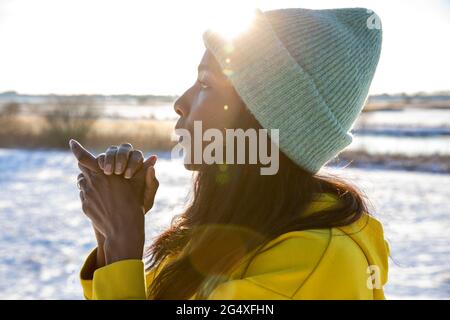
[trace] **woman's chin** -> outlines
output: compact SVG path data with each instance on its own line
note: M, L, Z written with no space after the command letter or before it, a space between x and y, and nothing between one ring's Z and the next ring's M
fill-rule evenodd
M184 163L184 166L187 170L192 171L199 171L201 166L201 165L198 164Z

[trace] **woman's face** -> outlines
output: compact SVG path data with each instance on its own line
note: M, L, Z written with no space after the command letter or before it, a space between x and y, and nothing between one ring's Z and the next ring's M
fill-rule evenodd
M197 126L201 122L202 131L213 128L221 130L223 134L225 129L234 127L235 120L244 109L245 105L239 97L231 83L223 72L221 67L211 53L206 50L198 67L198 74L196 82L188 89L184 93L174 104L175 111L180 117L176 125L175 129L185 129L189 131L191 138L191 156L194 152L194 140L203 138L202 137L194 137L194 120ZM190 170L199 170L199 164L185 163L185 167ZM209 143L202 142L203 147ZM195 134L199 134L197 130Z

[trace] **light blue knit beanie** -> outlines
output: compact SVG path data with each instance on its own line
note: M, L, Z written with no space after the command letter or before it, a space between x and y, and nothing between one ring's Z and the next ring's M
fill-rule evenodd
M315 10L293 8L263 12L256 10L255 18L248 30L229 40L216 31L209 29L202 35L206 48L211 51L232 83L235 89L249 109L265 129L279 129L279 149L301 167L314 174L352 142L353 136L350 132L365 103L380 55L382 38L381 25L378 18L372 11L362 8Z

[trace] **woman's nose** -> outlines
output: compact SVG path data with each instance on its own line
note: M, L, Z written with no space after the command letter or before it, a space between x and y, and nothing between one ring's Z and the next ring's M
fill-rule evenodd
M174 110L178 115L182 117L184 116L185 117L188 115L189 105L188 91L187 91L177 99L174 103Z
M178 104L178 99L174 104L174 109L176 113L180 116L183 116L184 114L183 109L179 103Z

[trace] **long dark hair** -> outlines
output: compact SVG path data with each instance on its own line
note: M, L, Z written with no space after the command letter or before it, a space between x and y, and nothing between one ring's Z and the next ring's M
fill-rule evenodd
M175 219L170 227L158 237L148 249L146 255L148 259L147 270L159 267L166 257L175 253L176 258L164 265L150 287L151 299L188 299L196 293L196 298L205 298L220 282L225 281L233 268L245 256L254 256L267 243L283 233L311 229L321 229L348 225L368 213L365 195L354 186L330 173L313 175L297 165L280 151L278 174L261 176L258 165L209 165L194 174L191 202L186 211ZM339 206L306 216L301 214L314 199L316 195L324 192L330 193L339 198ZM236 128L260 128L260 124L246 109L237 120Z

